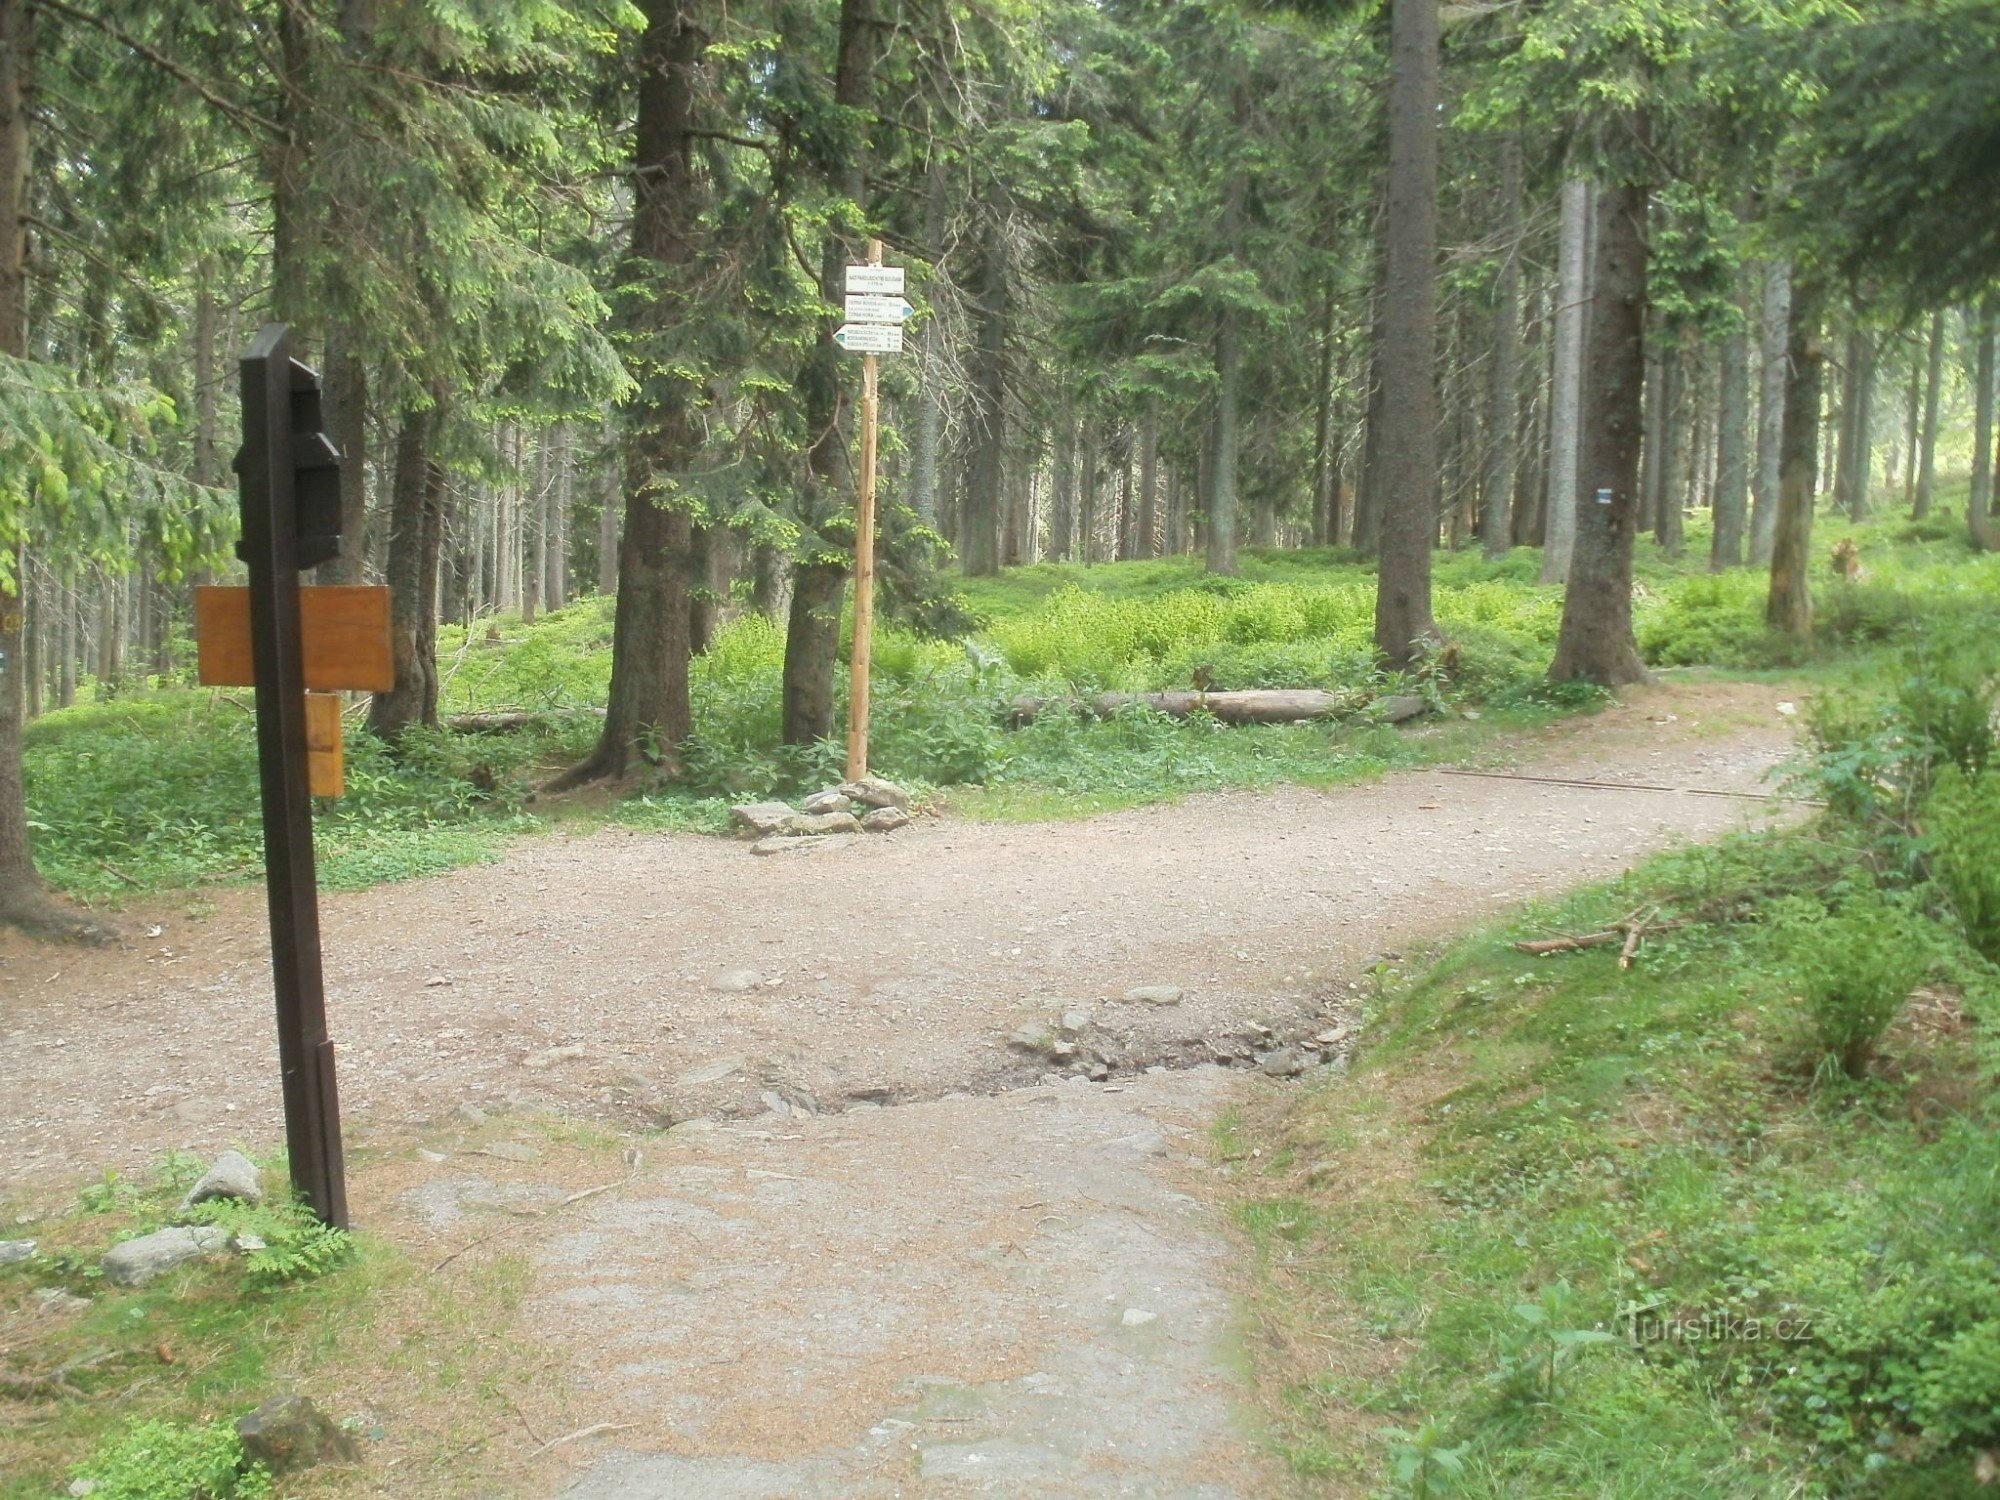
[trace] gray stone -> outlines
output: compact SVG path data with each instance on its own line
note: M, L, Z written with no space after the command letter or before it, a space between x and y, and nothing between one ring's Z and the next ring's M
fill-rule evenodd
M851 812L829 812L818 814L791 814L776 832L796 837L861 832L861 822Z
M61 1288L47 1287L38 1290L35 1295L35 1311L43 1316L54 1316L86 1309L92 1305L88 1298L73 1294Z
M228 1199L252 1203L263 1202L264 1192L258 1168L248 1158L232 1149L222 1153L183 1198L181 1207L185 1209L206 1201Z
M1149 1310L1132 1307L1124 1309L1121 1319L1122 1325L1128 1328L1142 1326L1157 1320L1158 1314Z
M828 789L812 794L801 803L801 812L810 815L852 811L855 805L852 799L836 789Z
M0 1267L22 1263L33 1257L36 1251L37 1242L33 1239L0 1241Z
M773 855L789 851L797 851L813 847L814 841L808 838L794 837L782 834L774 834L759 839L751 845L751 853L755 855Z
M66 1491L67 1495L71 1497L86 1497L95 1494L99 1488L98 1481L85 1478L79 1478L71 1482Z
M1429 711L1429 705L1425 699L1414 695L1388 695L1375 700L1366 708L1367 716L1381 723L1396 724L1422 716Z
M483 1148L483 1153L507 1161L521 1163L537 1160L542 1154L533 1147L514 1141L502 1140L494 1142Z
M741 1070L745 1066L747 1059L743 1054L731 1054L687 1070L677 1075L675 1081L678 1086L691 1088L718 1082Z
M1160 1006L1169 1006L1179 1004L1184 992L1177 986L1154 985L1137 987L1127 990L1123 997L1125 1001Z
M1062 1045L1052 1033L1044 1027L1036 1025L1020 1027L1010 1034L1009 1041L1016 1048L1036 1055L1049 1055Z
M731 807L731 818L741 827L755 834L766 835L779 831L787 820L797 815L790 806L781 802L767 801Z
M1303 1064L1296 1052L1289 1048L1279 1048L1258 1055L1257 1062L1261 1071L1268 1076L1281 1078L1294 1076L1303 1071Z
M900 807L886 806L872 809L860 817L860 826L864 831L880 833L892 832L908 825L912 821L910 813Z
M105 1278L114 1284L124 1286L144 1285L190 1261L225 1249L230 1237L230 1230L219 1226L175 1226L119 1244L106 1254L100 1264Z
M290 1394L268 1400L235 1424L247 1456L277 1475L324 1464L358 1465L362 1459L354 1439L304 1397Z
M529 1054L523 1058L521 1066L531 1070L545 1070L560 1063L580 1058L586 1055L587 1049L580 1045L570 1044L545 1049Z
M881 777L869 776L856 781L842 783L838 789L840 793L857 803L873 808L893 807L907 811L911 798L903 789Z
M735 969L720 973L712 977L708 985L709 990L722 993L740 993L754 990L763 983L764 977L760 972L749 969Z
M1073 1037L1087 1031L1094 1022L1093 1012L1084 1008L1071 1008L1063 1011L1059 1020L1059 1029L1065 1034Z
M489 1117L486 1111L477 1105L468 1101L458 1104L451 1113L450 1119L469 1128L476 1128L485 1124Z

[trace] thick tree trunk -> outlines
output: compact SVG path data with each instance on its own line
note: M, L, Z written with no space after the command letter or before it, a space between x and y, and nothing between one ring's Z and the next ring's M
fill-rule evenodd
M1639 465L1645 356L1648 253L1646 234L1648 189L1640 183L1600 187L1597 197L1595 262L1585 365L1586 409L1579 452L1575 542L1559 638L1549 676L1558 681L1582 680L1609 686L1645 680L1648 675L1637 650L1632 623L1633 546L1640 526Z
M1974 312L1975 357L1974 380L1975 405L1973 470L1968 505L1968 527L1972 547L1981 552L2000 549L2000 524L1994 520L1993 505L1996 480L1994 430L1996 399L1996 335L2000 335L2000 315L1990 306Z
M1936 484L1936 453L1939 425L1945 348L1944 313L1940 310L1932 315L1929 330L1923 413L1918 449L1918 475L1912 514L1915 519L1927 518L1933 508Z
M843 595L850 561L823 550L799 563L787 631L783 678L783 735L786 744L808 745L834 734L834 679L838 665ZM850 498L852 475L848 452L847 373L827 326L807 359L799 380L806 428L814 436L807 452L806 512L822 533L851 534ZM874 63L880 44L876 0L840 0L834 104L851 119L866 120L874 108ZM864 125L848 143L833 185L839 194L866 211L868 148ZM844 265L860 246L836 233L823 247L822 295L832 306L844 299Z
M1779 502L1767 608L1767 622L1774 630L1803 639L1812 629L1812 604L1809 583L1811 537L1816 489L1823 358L1820 342L1820 294L1817 288L1803 283L1794 286L1790 324Z
M1791 269L1788 261L1772 261L1765 266L1762 307L1759 373L1759 415L1750 555L1752 565L1764 565L1771 560L1780 501L1783 415L1786 400L1791 297Z
M0 923L48 936L101 939L109 936L106 930L59 906L48 897L35 870L26 811L23 742L26 700L24 685L25 554L17 545L0 563ZM0 0L0 354L24 360L28 353L28 296L27 273L32 72L34 63L33 24L25 0Z
M1521 260L1522 154L1519 136L1509 134L1501 145L1500 175L1502 256L1496 279L1481 529L1483 553L1490 560L1505 555L1512 542L1512 505L1515 480L1521 328Z
M550 783L554 791L602 778L620 778L639 764L673 766L678 746L690 730L688 593L692 563L692 522L676 491L676 477L692 459L699 439L680 382L647 382L628 413L623 534L619 546L612 674L604 730L592 755ZM709 32L710 7L681 0L645 0L647 23L639 45L640 80L635 144L631 276L654 302L641 317L642 329L669 326L681 316L679 301L701 258L702 184L696 175L697 103Z
M344 340L331 335L325 363L324 406L328 436L341 455L339 477L341 534L338 555L316 569L317 581L330 584L358 584L364 580L366 564L367 491L366 486L367 380L361 360L347 349Z
M1384 406L1394 415L1382 441L1383 500L1380 521L1381 548L1375 617L1375 648L1390 668L1407 668L1439 637L1431 603L1431 555L1437 537L1438 505L1435 290L1436 267L1439 8L1435 0L1392 0L1392 20L1384 332L1382 375Z
M928 319L920 335L918 410L912 443L910 501L920 526L935 527L939 519L939 480L945 418L944 332L936 316ZM941 157L934 157L927 171L924 228L924 245L934 265L943 260L947 179Z
M1590 246L1593 190L1588 179L1572 177L1562 187L1549 430L1549 465L1544 518L1544 547L1540 582L1559 583L1568 578L1576 530L1578 495L1577 463L1580 443L1584 342L1589 309Z
M1749 447L1750 355L1747 329L1740 327L1728 334L1721 348L1717 426L1716 482L1712 502L1714 523L1711 566L1716 572L1743 564L1749 488Z
M425 600L435 586L426 579L426 562L435 575L434 557L427 559L427 542L435 527L433 514L441 504L440 475L432 453L440 413L435 408L405 413L399 425L395 446L385 578L390 589L396 688L373 697L368 720L370 732L394 744L413 726L436 727L437 678L434 651L424 651L426 639L434 640L434 615L426 619Z

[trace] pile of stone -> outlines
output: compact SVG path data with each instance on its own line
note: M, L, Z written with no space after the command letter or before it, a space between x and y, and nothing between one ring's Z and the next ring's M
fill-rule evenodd
M738 805L730 810L737 827L759 841L752 846L753 853L768 854L805 845L813 839L833 834L889 833L911 823L910 798L906 791L883 778L871 776L816 792L795 808L785 802L769 801Z
M263 1247L261 1242L219 1226L197 1224L170 1226L114 1246L103 1258L101 1269L106 1280L117 1286L138 1286L151 1282L189 1261L234 1248L243 1252ZM239 1153L225 1150L182 1200L183 1211L205 1202L221 1200L261 1203L265 1194L257 1166Z

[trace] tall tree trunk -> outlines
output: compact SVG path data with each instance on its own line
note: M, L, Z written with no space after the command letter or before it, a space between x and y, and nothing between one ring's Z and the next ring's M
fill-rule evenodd
M1779 260L1766 263L1763 287L1759 371L1759 414L1750 555L1752 565L1763 565L1771 560L1780 505L1783 418L1788 384L1788 353L1792 294L1790 262Z
M1408 668L1439 635L1431 604L1431 556L1438 530L1438 497L1435 286L1436 266L1439 10L1436 0L1392 0L1388 191L1384 235L1386 256L1382 383L1384 408L1395 415L1382 440L1383 493L1380 526L1381 547L1375 616L1375 646L1385 663L1393 669Z
M338 554L316 570L316 580L327 584L358 584L364 580L366 561L367 496L366 485L367 381L362 361L346 348L347 340L331 333L325 362L324 407L328 436L339 452L340 534Z
M1994 430L1996 400L1996 335L2000 335L2000 316L1991 305L1973 312L1975 347L1974 389L1975 397L1973 470L1968 505L1968 526L1971 543L1976 551L1989 552L2000 548L2000 524L1994 520L1993 505L1996 480Z
M67 912L48 898L34 867L25 802L23 729L26 712L23 665L25 629L25 552L17 546L0 561L0 923L49 935L78 937L103 936L103 930ZM0 0L0 354L25 360L29 349L27 272L31 117L28 104L33 91L33 23L25 0Z
M619 778L641 763L671 766L690 728L688 611L693 523L676 490L677 478L693 457L699 437L680 381L645 382L628 412L623 533L619 545L612 673L603 732L591 755L550 784L555 791L600 778ZM701 259L701 223L705 194L695 169L698 138L697 104L713 9L687 0L645 0L646 26L639 44L640 79L634 162L632 257L627 273L653 302L641 319L652 330L672 326L684 315L681 301Z
M1077 465L1077 428L1069 397L1066 391L1059 403L1053 444L1050 505L1047 532L1047 556L1054 562L1068 561L1072 554L1076 531Z
M390 589L396 687L375 695L370 707L369 728L376 736L393 743L414 726L435 727L436 661L422 647L435 622L424 617L426 547L434 525L432 514L440 502L438 476L432 450L441 413L435 408L406 412L399 425L395 445L385 578Z
M1335 390L1335 320L1337 305L1333 282L1330 277L1323 296L1318 357L1316 363L1310 541L1315 548L1333 545L1337 540L1337 518L1331 517L1336 457L1332 449Z
M1593 286L1584 370L1587 405L1580 441L1574 549L1551 679L1613 686L1647 679L1632 627L1633 550L1640 526L1639 465L1645 359L1648 253L1646 230L1648 190L1642 183L1600 187L1597 194Z
M919 387L917 392L918 412L912 444L910 503L921 526L935 527L939 519L939 480L945 418L944 330L935 316L927 320L919 338ZM924 246L934 266L943 260L945 249L945 221L947 178L942 157L934 155L927 168L924 222Z
M1687 465L1689 441L1684 350L1676 343L1669 342L1662 348L1659 365L1660 385L1658 493L1656 497L1655 536L1666 556L1678 558L1684 548L1683 479Z
M833 734L843 598L852 560L824 546L796 563L782 678L782 731L785 744L807 746ZM851 534L850 486L851 470L847 448L847 376L827 326L807 358L800 380L806 428L814 437L807 451L806 512L821 533ZM866 121L874 110L874 69L882 25L875 0L840 0L834 104L851 121ZM866 212L868 157L866 125L856 125L832 185L840 195ZM835 307L844 300L844 265L860 246L837 233L822 248L822 296Z
M1875 374L1875 344L1872 336L1858 327L1850 329L1845 341L1841 418L1838 437L1835 486L1838 505L1856 522L1864 518L1869 511L1872 468L1873 389Z
M1161 556L1158 480L1159 457L1158 422L1155 398L1148 396L1146 400L1139 433L1137 556L1149 559Z
M1812 626L1812 606L1809 583L1811 537L1816 489L1823 358L1820 342L1820 293L1818 287L1802 282L1794 286L1790 323L1779 504L1766 618L1772 629L1797 637L1809 636Z
M1002 509L1007 429L1006 350L1011 291L1006 231L997 206L988 205L989 220L983 240L973 314L976 341L969 360L969 394L970 458L963 494L960 547L963 570L967 576L993 576L1000 570L999 531Z
M1522 157L1520 137L1510 134L1501 143L1501 260L1496 279L1485 474L1481 528L1484 556L1494 560L1504 555L1512 543L1512 510L1518 430L1521 328L1521 260Z
M1944 314L1941 310L1933 314L1929 329L1923 412L1918 451L1918 477L1912 514L1915 519L1927 518L1933 508L1936 484L1936 450L1939 426L1945 347Z
M1714 524L1711 566L1716 572L1742 565L1749 490L1749 446L1750 356L1747 326L1738 326L1726 337L1721 350L1718 399L1716 481L1712 504Z
M1584 345L1589 308L1590 240L1592 229L1592 184L1583 177L1571 177L1562 187L1558 253L1558 277L1553 337L1548 480L1544 510L1544 547L1540 582L1559 583L1568 578L1576 532L1579 485L1577 469L1580 444Z

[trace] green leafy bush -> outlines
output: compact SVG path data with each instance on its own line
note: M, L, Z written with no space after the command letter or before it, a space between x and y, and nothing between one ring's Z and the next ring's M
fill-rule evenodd
M1792 966L1799 979L1820 1057L1851 1078L1863 1077L1883 1036L1927 973L1937 954L1936 936L1929 923L1903 905L1873 893L1852 897L1831 915L1812 907L1789 914L1782 931Z
M226 1422L186 1425L156 1420L139 1423L101 1448L96 1456L75 1470L73 1477L91 1483L93 1500L265 1500L272 1492L271 1477L261 1466L250 1464L235 1429Z
M1971 775L1954 765L1941 772L1925 811L1936 873L1962 922L1969 941L1985 958L2000 963L2000 767Z

